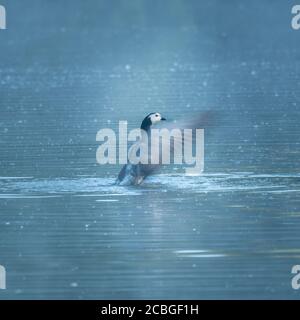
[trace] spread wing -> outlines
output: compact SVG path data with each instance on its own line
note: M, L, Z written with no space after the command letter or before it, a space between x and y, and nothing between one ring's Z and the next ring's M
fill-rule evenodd
M195 144L196 133L196 129L203 129L207 131L212 128L216 120L216 112L208 111L195 114L188 118L184 118L176 121L170 122L164 122L152 128L154 129L151 130L158 129L162 130L165 129L172 135L164 134L160 135L159 140L159 146L151 149L151 159L156 159L158 165L155 166L152 171L156 170L161 165L166 163L166 160L170 159L171 163L183 163L183 153L185 149L185 145L194 146ZM154 142L152 138L151 144L157 143L157 139ZM203 135L203 130L201 134Z

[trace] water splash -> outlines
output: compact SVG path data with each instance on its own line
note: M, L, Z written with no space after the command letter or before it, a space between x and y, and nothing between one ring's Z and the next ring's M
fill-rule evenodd
M180 190L181 192L196 193L206 193L217 192L221 193L232 192L252 192L281 193L300 192L300 174L255 174L247 172L239 172L235 173L222 173L204 174L198 177L175 174L161 174L147 178L142 186L126 187L114 185L115 178L99 178L82 176L75 178L65 178L37 179L29 177L1 177L0 182L0 198L10 198L24 196L54 196L66 194L71 194L78 197L97 197L108 196L113 197L131 195L140 195L153 189L166 192Z
M159 187L162 186L170 190L174 189L189 192L197 193L220 192L269 192L283 193L292 192L300 192L300 174L256 174L247 172L243 173L237 172L239 173L223 173L205 174L195 177L175 174L161 175L151 177L144 183L147 185L154 184ZM293 188L289 187L293 184Z

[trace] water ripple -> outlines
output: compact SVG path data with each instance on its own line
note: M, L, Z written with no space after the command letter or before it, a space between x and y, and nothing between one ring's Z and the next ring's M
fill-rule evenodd
M221 192L252 192L281 193L300 192L300 174L265 174L239 173L224 173L204 174L198 177L175 174L162 174L153 176L146 179L143 185L132 187L124 187L114 185L114 178L79 177L70 179L66 178L38 179L27 177L1 177L0 182L0 186L1 198L5 198L20 195L28 196L30 195L43 196L51 194L57 195L62 194L71 194L78 197L91 197L133 195L140 195L152 188L158 190L166 192L174 190L179 190L183 192L198 193Z

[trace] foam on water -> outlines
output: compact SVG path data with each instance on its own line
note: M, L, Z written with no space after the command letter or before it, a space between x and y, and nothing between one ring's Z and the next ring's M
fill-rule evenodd
M278 193L283 192L300 192L300 174L264 174L242 173L239 172L230 174L224 173L204 174L196 177L175 174L154 176L145 181L145 185L154 184L166 187L169 189L179 189L184 192L202 193L215 192L241 192L245 191L258 192L274 192ZM291 183L293 183L293 189L289 188Z
M200 176L189 176L177 174L161 174L150 177L140 186L128 187L118 186L114 185L115 178L102 178L88 177L66 178L38 179L27 177L2 177L0 181L0 198L19 197L36 197L55 196L65 194L70 194L79 197L96 197L111 196L111 197L131 195L140 195L152 188L162 190L165 192L179 190L184 193L187 192L191 193L228 192L250 192L283 193L300 192L300 174L255 174L247 172L245 173L237 172L239 173L222 173L204 174ZM291 188L291 182L294 187Z
M23 178L17 179L9 179L0 181L0 191L5 194L14 192L14 193L26 195L38 193L39 194L73 194L77 196L101 196L105 195L109 196L139 194L137 190L131 190L128 188L121 187L114 185L114 178L105 178L81 177L71 179L65 178L39 179L23 180Z

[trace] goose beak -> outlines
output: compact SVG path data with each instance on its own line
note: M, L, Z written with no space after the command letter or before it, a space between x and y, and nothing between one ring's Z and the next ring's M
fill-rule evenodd
M162 121L166 121L166 118L162 117L161 119Z

